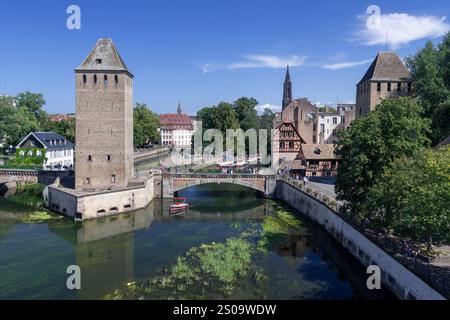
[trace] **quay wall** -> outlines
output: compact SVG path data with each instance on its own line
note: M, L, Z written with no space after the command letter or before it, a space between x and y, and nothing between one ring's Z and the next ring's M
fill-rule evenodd
M118 214L144 208L154 199L154 187L153 176L150 176L143 185L125 189L94 192L79 194L75 193L71 190L52 185L48 186L44 191L44 201L51 210L69 217L83 220Z
M282 180L277 180L276 193L276 198L282 200L312 220L320 225L366 267L373 265L377 265L381 270L381 279L382 285L388 288L401 299L436 300L446 300L442 295L413 273L354 228L341 218L336 213L323 203L286 182Z

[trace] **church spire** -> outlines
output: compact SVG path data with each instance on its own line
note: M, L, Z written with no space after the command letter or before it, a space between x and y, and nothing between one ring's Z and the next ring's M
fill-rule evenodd
M287 65L286 77L285 78L283 95L282 108L283 111L292 101L292 83L290 77L289 65Z
M179 101L177 109L177 114L182 114L181 103L180 101Z

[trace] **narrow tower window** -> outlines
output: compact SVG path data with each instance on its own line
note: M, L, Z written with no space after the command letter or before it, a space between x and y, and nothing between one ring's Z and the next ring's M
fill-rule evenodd
M118 84L118 75L115 75L114 80L115 78L115 83Z
M381 83L379 83L381 82L377 83L377 92L380 92L381 90Z
M90 155L88 155L88 161L92 161L92 156Z
M94 75L94 82L96 85L97 81L97 75Z
M83 83L86 83L87 82L87 78L85 74L83 76Z
M111 161L111 155L107 155L107 161Z
M108 79L107 75L104 75L104 86L107 86L108 84Z

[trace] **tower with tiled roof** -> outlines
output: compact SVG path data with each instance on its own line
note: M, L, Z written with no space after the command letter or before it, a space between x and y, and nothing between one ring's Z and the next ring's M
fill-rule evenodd
M356 114L358 117L367 115L371 110L372 112L382 99L410 95L412 91L412 79L409 71L403 62L397 54L393 52L380 52L376 57L362 79L357 85L356 102Z
M98 40L95 46L80 66L75 69L76 83L76 151L75 156L76 188L95 190L126 188L134 173L133 144L133 76L129 71L111 39L103 38Z

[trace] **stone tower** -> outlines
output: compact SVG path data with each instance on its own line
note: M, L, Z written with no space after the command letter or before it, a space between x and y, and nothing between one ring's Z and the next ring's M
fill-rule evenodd
M100 190L111 189L119 189L127 187L129 180L134 177L133 136L133 76L128 70L111 39L103 38L98 40L94 48L80 66L75 69L76 81L76 126L75 181L76 189Z
M356 117L361 117L366 116L375 109L378 104L385 98L395 98L404 96L408 96L412 94L412 79L409 71L403 62L397 54L393 52L380 52L376 57L362 79L357 85L356 96Z
M289 66L287 66L286 76L285 79L283 93L282 110L284 110L292 101L292 83L290 77Z

